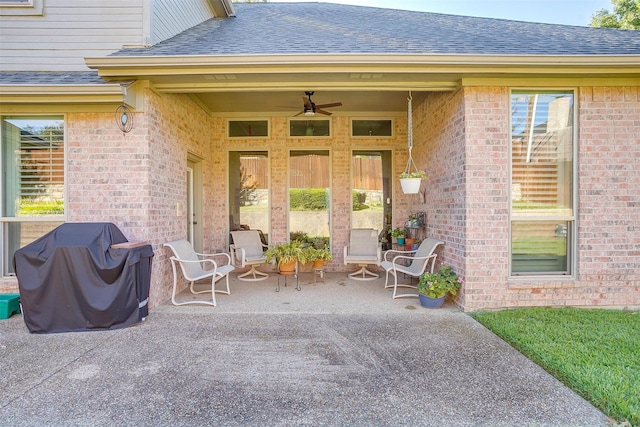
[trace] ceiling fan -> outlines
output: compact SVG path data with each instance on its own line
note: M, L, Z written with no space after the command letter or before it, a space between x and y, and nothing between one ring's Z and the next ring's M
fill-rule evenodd
M313 116L317 113L325 115L331 115L331 113L322 109L327 108L333 107L342 106L341 102L325 104L317 105L311 100L311 96L315 93L312 91L306 91L305 94L308 97L302 97L303 101L303 110L294 116L298 116L302 114L306 116Z

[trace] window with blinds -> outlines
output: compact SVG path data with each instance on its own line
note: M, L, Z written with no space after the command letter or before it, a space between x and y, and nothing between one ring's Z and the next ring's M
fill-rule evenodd
M2 237L0 264L4 276L13 275L13 270L11 260L15 251L19 248L40 237L63 222L65 210L64 197L64 123L63 117L2 117L1 123L2 133L1 145L2 187L2 213L0 233Z
M521 91L513 91L511 98L511 275L548 274L571 274L572 233L574 221L574 96L572 91Z
M64 214L64 128L62 119L42 119L32 120L21 118L4 118L3 123L3 160L4 172L3 193L5 194L3 210L3 216L15 216L19 217Z

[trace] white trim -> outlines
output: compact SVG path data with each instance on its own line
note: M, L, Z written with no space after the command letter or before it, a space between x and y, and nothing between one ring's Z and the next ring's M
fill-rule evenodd
M32 16L43 15L43 6L44 0L23 0L18 3L5 0L0 0L0 16Z

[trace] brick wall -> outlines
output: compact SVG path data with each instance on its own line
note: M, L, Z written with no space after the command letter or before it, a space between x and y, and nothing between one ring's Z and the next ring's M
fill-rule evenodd
M135 129L125 136L116 128L111 113L71 113L67 115L68 207L69 221L111 221L118 225L129 239L151 242L155 253L151 287L151 308L169 297L172 284L171 266L162 242L186 237L186 220L176 214L177 202L186 203L186 168L188 151L202 159L203 185L203 242L205 251L228 247L227 178L227 151L232 150L268 150L270 160L271 220L269 233L273 243L287 241L287 174L289 149L327 149L331 150L332 244L334 258L328 269L335 271L347 271L342 261L342 247L348 242L350 202L350 149L391 149L394 153L394 226L400 226L410 212L427 211L427 235L442 239L446 246L438 251L440 263L450 264L465 282L457 301L466 311L523 306L595 306L640 307L640 228L638 224L640 176L640 115L639 88L582 87L577 93L579 145L577 157L579 170L577 276L567 280L509 279L509 89L505 87L465 87L453 93L433 93L413 109L414 162L429 175L422 185L422 195L404 195L396 178L407 164L407 122L404 116L395 117L393 138L351 138L349 117L331 116L332 136L319 138L289 138L287 117L271 117L269 138L226 138L226 119L209 116L185 95L160 95L147 89L145 112L136 114Z
M465 228L466 224L465 211L466 206L465 147L464 92L459 91L452 93L434 93L429 95L425 101L415 108L413 117L414 127L414 155L417 165L426 172L427 178L423 183L421 189L424 193L424 203L418 195L412 196L413 200L412 211L425 211L427 215L427 226L426 235L444 241L445 245L437 250L437 265L446 264L450 265L463 281L466 273L465 256ZM462 305L464 301L465 289L458 296L458 303Z
M485 309L530 306L571 306L640 307L640 228L638 224L638 200L640 152L640 106L638 102L638 88L582 88L576 93L579 116L579 140L577 160L579 168L577 274L575 279L508 279L509 238L508 142L509 88L480 87L464 89L465 96L467 203L466 254L464 307L467 311Z
M334 258L327 266L328 271L344 271L354 266L343 266L343 248L349 237L351 200L351 149L393 149L397 175L403 168L407 160L406 129L406 117L394 117L394 137L368 138L351 138L350 117L331 116L331 137L289 137L288 117L277 116L270 118L270 136L262 138L226 138L225 118L214 118L214 127L215 143L225 155L229 150L264 150L269 152L271 204L269 234L271 243L287 242L289 235L287 214L288 210L287 202L289 149L330 149L331 199L332 208L331 225L331 244ZM394 218L405 218L408 213L409 199L401 193L399 182L395 180L395 191ZM226 203L225 208L216 216L217 220L226 225ZM214 179L223 179L226 184L226 175Z
M150 307L156 306L170 296L172 277L167 251L161 246L164 241L186 237L185 217L176 217L176 206L178 202L186 203L186 154L190 151L206 159L211 155L207 138L211 119L186 96L174 95L160 96L150 90L145 90L145 113L136 113L134 129L124 136L115 126L112 113L90 113L68 114L67 121L68 220L72 222L114 222L130 241L146 241L152 244L154 253L150 298Z

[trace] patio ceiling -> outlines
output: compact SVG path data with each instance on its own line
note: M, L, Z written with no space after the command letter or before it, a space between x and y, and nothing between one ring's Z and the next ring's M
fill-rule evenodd
M100 76L109 82L148 81L156 92L188 94L213 115L296 115L302 108L302 101L305 91L314 91L313 101L317 104L342 102L342 106L331 109L332 114L365 115L405 112L408 92L412 91L416 104L430 92L453 91L461 87L463 80L491 79L493 84L498 80L503 83L508 79L518 79L520 84L544 77L556 79L556 83L565 85L576 77L598 79L607 79L615 76L628 78L638 67L634 58L603 56L590 57L584 56L560 57L555 56L417 55L305 55L171 56L114 56L84 59L89 67L98 70Z
M341 102L343 106L326 109L335 115L367 115L406 112L409 90L415 100L421 100L430 91L452 91L459 87L460 75L427 75L420 73L390 73L370 71L307 73L283 72L211 72L203 70L196 72L168 74L126 76L129 80L148 80L156 91L162 93L179 93L191 95L205 110L214 115L253 115L260 114L293 116L301 111L306 91L313 91L312 101L317 105Z

